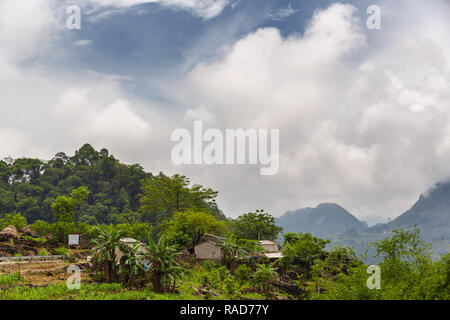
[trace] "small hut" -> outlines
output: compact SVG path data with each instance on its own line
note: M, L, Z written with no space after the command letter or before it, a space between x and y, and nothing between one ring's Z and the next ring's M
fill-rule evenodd
M277 259L283 257L282 253L280 252L278 244L272 241L266 240L261 240L263 241L259 241L260 245L265 251L264 256L272 260L273 259Z

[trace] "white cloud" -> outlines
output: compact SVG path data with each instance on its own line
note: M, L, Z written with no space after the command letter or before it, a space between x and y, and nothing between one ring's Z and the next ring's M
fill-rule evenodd
M265 15L266 18L273 20L279 21L284 19L294 14L299 10L297 9L292 8L291 4L289 4L288 7L285 7L280 9L275 12L270 12Z
M91 45L92 44L92 40L84 39L85 40L80 40L73 42L74 46L81 47L86 47Z
M196 15L205 19L210 19L215 17L220 14L223 10L231 1L229 0L88 0L86 1L98 7L109 8L107 7L118 8L127 8L142 4L151 3L156 3L176 9L186 10L191 12Z
M190 174L201 174L204 181L220 184L219 190L233 194L223 196L226 212L234 215L259 207L267 208L278 215L287 210L328 201L338 202L359 216L379 215L395 216L409 207L422 191L435 182L450 175L450 170L446 164L450 159L449 125L450 119L450 50L447 36L441 32L450 29L449 21L442 12L442 2L436 0L423 11L423 5L410 6L410 2L400 1L394 5L389 2L381 2L384 29L368 38L364 20L360 21L356 10L352 5L334 4L325 10L317 11L305 33L285 38L274 28L260 29L235 43L220 61L199 65L187 76L181 101L190 105L201 105L218 119L222 128L280 128L280 174L275 177L258 177L252 167L236 168L233 175L230 168L201 168L202 174L195 168L186 168ZM413 26L411 20L403 17L415 17Z
M450 28L444 1L432 0L425 5L420 1L381 2L384 29L369 35L354 6L337 4L316 13L305 33L284 38L276 28L263 28L245 36L229 48L221 58L211 63L201 63L184 78L180 87L170 87L172 95L185 110L184 115L135 97L124 90L124 83L133 78L89 72L82 76L70 74L70 65L64 75L48 68L25 66L20 62L48 52L52 39L58 35L52 2L35 0L22 7L23 1L0 1L0 9L12 9L14 18L0 10L0 103L2 110L0 121L0 148L3 156L36 156L48 158L58 151L70 152L88 141L98 148L106 147L120 159L129 162L141 162L148 170L186 173L196 182L220 190L219 203L228 215L235 216L245 211L264 208L279 216L286 210L330 201L339 203L357 215L395 216L408 207L420 193L433 183L450 175L448 164L450 160L450 41L446 32ZM197 118L206 121L205 127L230 128L280 128L280 174L261 178L258 166L174 167L170 161L170 131L181 126L188 127ZM172 0L159 3L188 10L204 18L216 16L229 2ZM120 8L151 1L97 1L97 5ZM36 10L43 13L33 24L26 20ZM26 19L24 26L14 20Z
M16 0L2 0L0 3L0 41L1 45L0 56L0 61L14 62L18 62L29 57L45 50L53 34L50 30L57 28L57 20L56 13L53 9L54 0L14 1Z

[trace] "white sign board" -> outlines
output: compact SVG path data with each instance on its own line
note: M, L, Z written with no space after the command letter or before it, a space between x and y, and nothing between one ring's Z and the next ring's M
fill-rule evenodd
M79 235L69 235L68 238L68 244L71 245L79 245Z

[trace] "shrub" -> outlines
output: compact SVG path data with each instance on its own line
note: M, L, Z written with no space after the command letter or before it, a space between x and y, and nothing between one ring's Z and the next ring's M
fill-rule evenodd
M217 268L217 263L212 262L214 261L207 260L205 261L204 261L202 265L205 270L209 272L215 268L216 266Z
M30 227L31 227L31 229L35 231L39 236L43 237L51 233L51 226L48 222L40 220L36 220Z
M63 247L60 247L55 250L58 256L59 255L63 255L67 257L69 257L69 252L67 248Z
M241 286L250 279L250 275L251 271L250 267L244 264L242 264L235 270L235 274L239 282L240 287Z
M41 256L45 256L49 255L48 251L46 249L42 248L39 252L38 255Z
M24 281L23 277L21 276L20 272L14 272L16 273L12 273L5 275L0 275L0 284L1 286L6 285L17 284L15 283Z
M236 284L235 279L231 276L230 276L226 278L224 282L225 284L225 288L227 293L229 294L233 294L235 293L237 288L236 289Z
M26 218L19 213L15 213L17 214L6 214L3 220L3 225L6 227L10 225L12 225L16 227L16 228L19 232L27 225L27 221Z

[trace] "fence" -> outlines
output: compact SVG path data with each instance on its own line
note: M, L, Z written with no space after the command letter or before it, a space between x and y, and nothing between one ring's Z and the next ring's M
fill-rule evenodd
M0 262L7 261L12 261L31 260L54 260L61 259L63 260L67 258L65 255L49 255L47 256L26 256L6 257L0 257Z

